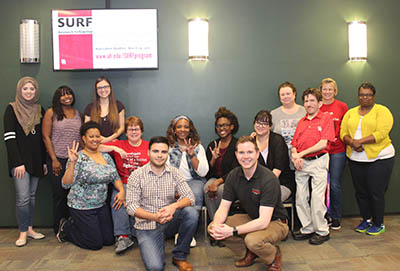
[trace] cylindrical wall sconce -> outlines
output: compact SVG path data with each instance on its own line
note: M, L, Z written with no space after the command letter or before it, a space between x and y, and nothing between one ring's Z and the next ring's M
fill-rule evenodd
M358 21L353 21L348 24L349 46L349 60L354 61L366 61L367 59L367 26L366 22Z
M37 20L31 19L22 19L20 22L20 63L40 63L39 46L39 24Z
M208 20L203 18L196 18L188 20L188 26L189 48L189 60L208 60L209 56L208 45L208 37L209 27Z

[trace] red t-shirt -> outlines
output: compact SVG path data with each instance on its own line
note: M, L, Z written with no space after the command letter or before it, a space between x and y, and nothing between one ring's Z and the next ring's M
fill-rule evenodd
M321 108L320 107L320 111L329 113L333 119L335 132L335 136L334 140L330 143L329 148L329 152L330 154L334 154L338 153L345 152L345 145L340 138L340 130L341 122L344 116L348 109L347 104L338 100L335 99L331 104L323 104Z
M297 149L297 152L300 152L309 148L317 144L320 140L324 140L333 141L335 136L333 122L331 117L328 113L324 113L319 111L315 117L311 119L311 120L307 118L308 114L299 121L291 144ZM318 155L324 153L328 153L328 148L319 151L311 154L306 155L305 157L310 157Z
M116 141L109 142L104 145L116 146L124 150L128 154L124 160L118 153L113 151L110 153L114 159L119 174L123 183L126 184L129 177L132 172L138 168L146 164L149 160L148 154L148 150L149 142L144 140L143 139L139 146L132 146L128 140L114 140Z

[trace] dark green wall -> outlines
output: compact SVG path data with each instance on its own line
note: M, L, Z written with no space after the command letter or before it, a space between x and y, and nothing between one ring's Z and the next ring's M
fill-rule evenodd
M211 0L207 1L189 0L111 0L111 8L157 8L159 13L159 71L61 72L52 72L52 54L50 9L105 8L105 1L87 0L23 0L3 0L0 12L1 24L0 29L2 58L0 72L1 77L0 111L4 112L7 103L14 100L16 83L20 77L28 75L36 77L40 83L41 96L40 103L47 108L57 87L65 83L73 88L77 97L76 107L82 111L91 98L95 78L104 74L110 78L118 99L122 100L127 108L127 115L138 115L143 119L145 126L144 138L165 133L169 120L182 112L191 116L205 144L214 138L213 116L219 105L225 105L238 115L241 127L237 135L250 133L253 115L260 109L273 109L279 105L276 88L282 82L288 80L293 82L300 93L307 87L316 87L322 78L330 76L337 80L339 87L339 98L352 107L357 104L357 87L364 80L372 81L377 89L376 101L389 107L397 121L399 108L397 86L399 55L397 51L400 40L398 9L400 4L397 0L374 1L370 0L338 0L334 1L314 0ZM192 17L208 17L210 24L210 60L206 63L187 62L187 19ZM34 18L40 21L41 64L19 64L19 21L23 18ZM347 55L347 22L355 19L365 20L368 24L368 63L349 63ZM0 226L15 226L15 196L12 181L7 172L7 161L4 144L0 144L0 173L3 177L0 183L0 203L1 209ZM51 225L51 193L48 181L45 177L38 187L35 223L39 225ZM344 201L344 214L358 214L349 172L347 168L343 179ZM400 186L396 181L400 173L399 169L395 168L387 196L387 212L400 212L400 198L395 196ZM399 146L399 128L396 122L391 134L395 146Z

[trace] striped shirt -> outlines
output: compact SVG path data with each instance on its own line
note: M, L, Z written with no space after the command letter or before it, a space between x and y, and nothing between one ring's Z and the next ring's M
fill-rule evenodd
M176 202L176 192L180 196L178 200L185 198L189 198L191 205L194 206L195 200L194 195L191 190L182 174L175 168L166 164L164 170L160 176L154 173L151 168L151 163L149 163L134 171L133 172L128 179L126 196L127 208L128 214L133 216L138 208L141 208L146 211L151 213L155 213L160 209L173 203ZM157 222L136 217L134 227L139 230L152 230L157 228Z
M68 155L67 146L72 147L72 141L80 142L80 129L82 122L79 111L75 110L75 116L69 119L65 117L61 120L57 120L56 115L54 114L52 126L52 130L51 139L54 147L54 151L57 157L67 159Z

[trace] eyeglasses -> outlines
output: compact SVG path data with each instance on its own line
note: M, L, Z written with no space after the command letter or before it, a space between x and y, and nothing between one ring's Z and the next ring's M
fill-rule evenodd
M262 122L256 121L255 124L256 125L260 127L265 127L269 126L269 123L265 122Z
M96 88L100 90L106 89L109 89L111 87L108 85L106 86L100 86Z
M370 98L374 96L374 94L368 93L366 94L360 94L357 96L365 98Z
M231 126L231 124L223 123L225 124L222 124L218 125L220 124L215 125L215 127L216 129L227 128L230 126Z
M142 130L139 128L129 128L128 127L127 132L139 132Z

